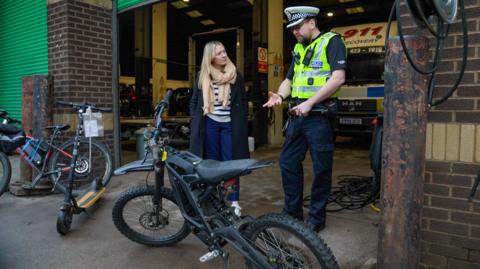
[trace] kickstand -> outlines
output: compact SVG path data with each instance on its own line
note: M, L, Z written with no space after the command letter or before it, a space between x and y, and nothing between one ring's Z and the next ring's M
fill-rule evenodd
M95 218L90 214L89 213L84 207L82 210L85 214L86 214L88 219L91 220L95 220Z
M223 269L228 269L229 265L229 253L227 252L223 252L222 258L224 262L223 265Z

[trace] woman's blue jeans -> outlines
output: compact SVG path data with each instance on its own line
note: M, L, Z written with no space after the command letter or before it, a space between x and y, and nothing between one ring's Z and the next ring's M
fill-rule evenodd
M233 159L232 134L231 122L218 122L206 116L205 119L205 128L204 159L211 159L219 161L227 161ZM230 201L239 201L239 181L237 177L235 184L231 187L236 191L230 193L227 198Z

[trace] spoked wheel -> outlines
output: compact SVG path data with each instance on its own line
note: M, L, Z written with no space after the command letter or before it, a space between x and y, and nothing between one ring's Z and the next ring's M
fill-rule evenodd
M106 186L110 180L113 172L113 162L110 152L104 144L94 139L91 139L91 145L89 138L82 138L80 142L77 160L75 168L73 186L73 190L81 190L89 187L93 179L97 177L102 178L101 182L102 186ZM63 172L59 176L58 183L66 187L73 150L74 144L74 140L70 140L59 147L62 151L56 151L50 162L50 169L54 171L60 168ZM56 172L50 175L52 181L56 180L58 175Z
M8 157L5 153L1 152L0 153L0 197L7 189L10 181L11 175L11 166Z
M112 216L114 224L121 233L132 241L149 246L165 246L173 244L182 240L190 233L190 229L177 205L171 190L164 188L161 190L160 197L162 197L162 204L161 209L155 202L153 186L143 186L130 189L122 193L114 205L112 211Z
M68 207L62 207L59 212L57 219L57 223L56 228L57 228L57 232L62 235L65 235L70 231L73 218L73 212L71 207L67 206Z
M245 232L245 236L250 240L257 250L260 255L264 256L266 261L274 268L320 268L324 269L339 268L335 258L328 247L314 232L309 229L302 223L288 216L280 214L270 214L261 217L251 223ZM247 260L247 268L261 268L256 266L251 262Z

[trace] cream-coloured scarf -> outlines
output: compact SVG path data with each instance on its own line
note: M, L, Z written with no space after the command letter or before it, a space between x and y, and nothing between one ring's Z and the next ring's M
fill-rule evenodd
M214 96L213 83L217 84L219 88L219 100L221 100L223 107L227 107L229 104L230 95L231 91L231 85L229 84L234 84L236 80L236 68L232 62L228 60L228 61L223 72L213 67L212 66L210 75L202 82L202 90L204 106L203 107L203 114L205 115L214 111Z

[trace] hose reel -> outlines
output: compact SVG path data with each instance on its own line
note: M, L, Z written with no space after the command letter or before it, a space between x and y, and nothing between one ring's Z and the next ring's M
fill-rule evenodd
M453 23L456 17L458 8L458 0L427 0L423 1L413 0L407 0L407 2L415 19L417 20L422 17L422 13L428 16L433 16L431 15L437 16L445 22L449 24Z
M433 63L430 68L423 69L416 65L412 59L405 43L400 13L400 4L401 0L395 0L388 20L387 37L388 38L390 26L392 22L394 14L396 13L398 34L407 59L410 64L417 72L425 75L429 75L428 96L428 105L431 107L441 104L451 97L462 80L466 66L468 53L468 30L464 4L464 0L405 0L406 3L415 22L420 28L427 29L436 39L436 46ZM440 65L444 41L448 36L450 26L456 19L458 10L460 10L462 28L463 32L463 57L457 77L450 90L445 95L434 101L433 100L433 94L435 87L436 70ZM432 24L436 24L435 30Z

